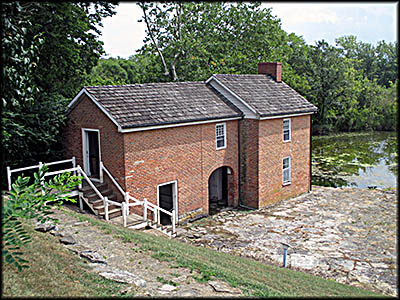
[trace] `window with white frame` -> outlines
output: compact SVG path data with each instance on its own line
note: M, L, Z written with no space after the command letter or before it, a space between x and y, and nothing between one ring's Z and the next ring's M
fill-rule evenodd
M286 142L291 141L291 119L284 119L283 122L283 141Z
M216 124L216 150L226 148L226 124L224 123L219 123L221 124Z
M284 158L283 159L283 185L286 185L291 184L291 159L290 157L286 157Z

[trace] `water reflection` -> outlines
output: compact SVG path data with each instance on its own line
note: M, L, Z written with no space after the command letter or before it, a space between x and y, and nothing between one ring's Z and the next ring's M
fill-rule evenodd
M371 133L364 133L348 134L337 136L329 136L313 137L312 152L313 150L313 184L334 187L353 187L366 188L370 186L375 186L379 188L397 187L397 177L398 173L397 166L397 137L396 133L382 132L375 132Z

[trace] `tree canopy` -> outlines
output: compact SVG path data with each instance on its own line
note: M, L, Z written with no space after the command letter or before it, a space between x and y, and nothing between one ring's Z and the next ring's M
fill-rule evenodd
M104 1L100 1L93 4L66 2L59 3L45 2L10 2L2 3L2 55L3 77L8 79L2 81L2 143L4 148L1 167L3 174L5 165L13 165L35 163L39 160L47 161L60 156L61 146L60 140L61 136L60 131L64 123L67 104L82 86L91 70L97 63L103 53L103 43L99 40L102 17L113 16L115 5Z
M139 3L144 15L140 21L145 22L147 35L141 48L127 60L118 58L101 59L90 77L93 83L101 84L105 82L109 84L175 81L194 81L205 80L213 74L236 74L257 73L257 62L276 61L282 62L283 80L318 107L318 111L313 118L313 131L320 134L338 131L373 130L395 130L397 126L397 43L388 43L381 41L375 45L359 41L352 35L337 38L334 46L323 40L318 41L313 45L307 45L303 38L292 33L288 34L281 27L280 20L272 14L270 9L261 8L259 3L193 2Z

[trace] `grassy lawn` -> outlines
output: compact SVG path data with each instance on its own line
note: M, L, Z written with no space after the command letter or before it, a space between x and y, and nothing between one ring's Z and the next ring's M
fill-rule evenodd
M2 271L2 297L109 297L114 295L120 296L119 291L127 285L109 280L92 273L88 272L90 268L85 261L65 248L57 239L49 234L40 233L33 230L32 226L26 225L25 227L31 235L33 241L24 248L25 257L29 262L30 268L19 272L12 266L5 263L3 258Z
M83 221L87 220L93 225L126 242L135 242L147 253L157 259L171 262L172 267L184 267L198 270L202 276L196 279L200 281L207 281L212 275L229 283L233 286L241 288L248 296L269 297L281 296L286 297L376 297L382 295L307 274L264 264L250 259L219 252L210 249L189 245L166 237L162 237L113 225L88 216L65 210L69 214L74 216ZM19 273L9 266L3 264L3 296L91 296L106 296L119 295L119 289L123 288L123 284L118 284L89 273L83 261L66 249L51 235L33 232L33 242L27 246L27 259L31 262L32 268Z

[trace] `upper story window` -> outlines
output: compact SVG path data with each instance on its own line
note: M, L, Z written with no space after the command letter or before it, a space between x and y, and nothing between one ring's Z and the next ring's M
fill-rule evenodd
M288 142L291 141L291 119L284 119L283 122L283 140L284 142Z
M284 158L283 159L283 185L287 185L291 184L291 161L290 157L286 157Z
M224 123L219 123L221 124L216 124L216 150L226 148L226 124Z

